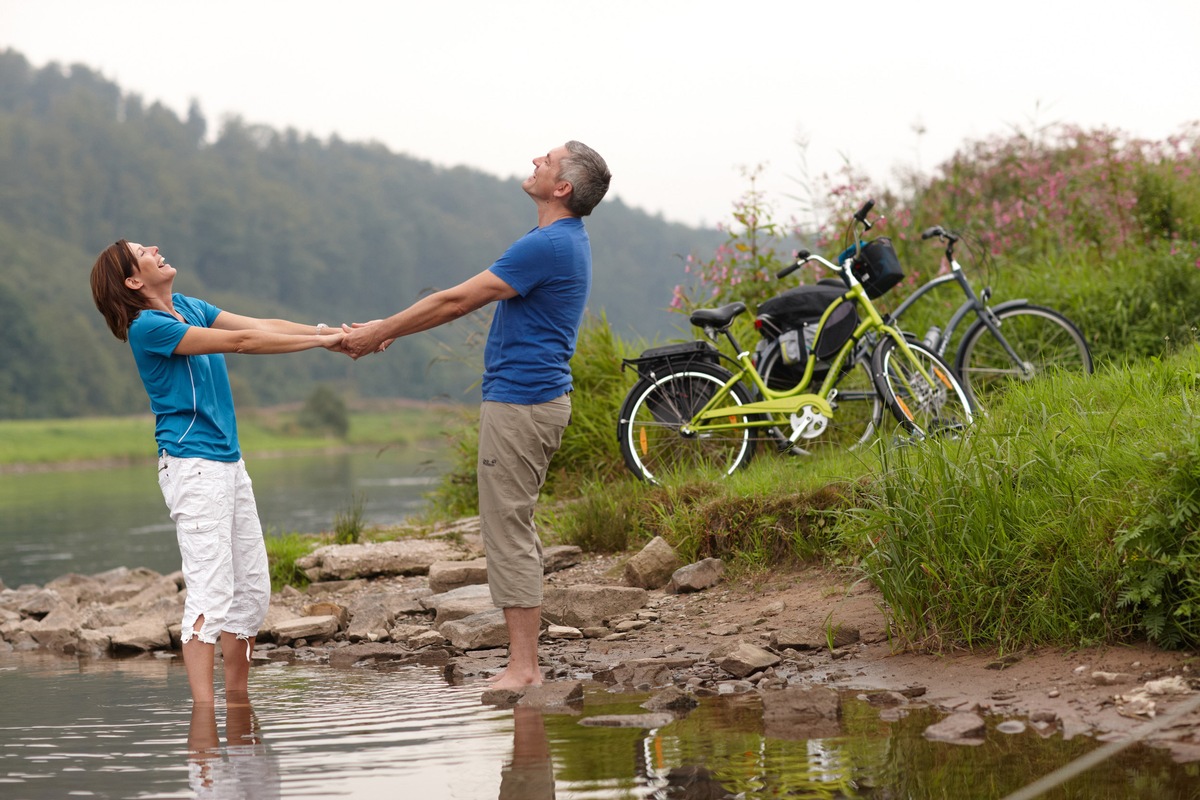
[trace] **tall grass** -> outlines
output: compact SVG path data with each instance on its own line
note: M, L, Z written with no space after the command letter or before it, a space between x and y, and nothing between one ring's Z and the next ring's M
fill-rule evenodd
M862 555L863 569L883 594L901 639L934 647L987 645L1010 649L1053 642L1081 644L1128 639L1139 626L1138 604L1118 601L1128 565L1117 545L1119 533L1139 517L1143 499L1161 479L1153 454L1167 453L1197 422L1191 410L1194 382L1179 377L1200 370L1200 353L1193 349L1177 358L1112 368L1093 378L1064 375L1009 392L962 440L887 451L864 504L850 512L853 523L843 530L844 544Z
M355 493L348 507L336 513L334 519L334 544L355 544L359 542L364 531L364 524L365 496L360 493Z

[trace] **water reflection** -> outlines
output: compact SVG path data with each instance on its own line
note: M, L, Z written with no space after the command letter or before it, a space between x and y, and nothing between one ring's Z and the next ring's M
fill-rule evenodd
M189 776L189 785L197 798L211 798L215 800L270 800L281 797L281 783L277 760L264 743L251 703L230 703L226 707L226 746L223 753L219 739L215 705L193 705L187 741Z
M711 770L701 765L691 765L671 768L666 775L665 798L672 800L725 800L736 797L734 792L721 783Z
M502 768L499 800L553 800L555 779L548 741L542 713L535 709L518 707L513 710L513 750L511 760Z

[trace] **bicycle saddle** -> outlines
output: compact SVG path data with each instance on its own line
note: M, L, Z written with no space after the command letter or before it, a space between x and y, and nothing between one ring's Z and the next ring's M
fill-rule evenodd
M739 301L714 309L699 309L692 313L689 319L690 323L695 327L722 329L727 328L735 317L746 311L746 305Z

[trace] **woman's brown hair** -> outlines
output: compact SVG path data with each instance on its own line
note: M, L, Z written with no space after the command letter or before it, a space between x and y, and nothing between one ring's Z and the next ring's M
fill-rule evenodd
M91 284L93 299L111 331L120 341L127 341L129 327L140 311L149 307L149 301L140 293L125 286L125 279L134 274L137 264L126 240L121 239L105 249L96 260L91 273Z

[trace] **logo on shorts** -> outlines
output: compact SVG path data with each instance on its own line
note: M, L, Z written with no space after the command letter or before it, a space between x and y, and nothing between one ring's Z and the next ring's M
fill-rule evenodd
M485 458L481 460L482 466L490 467L497 465L497 459L493 458L489 459L490 458Z

